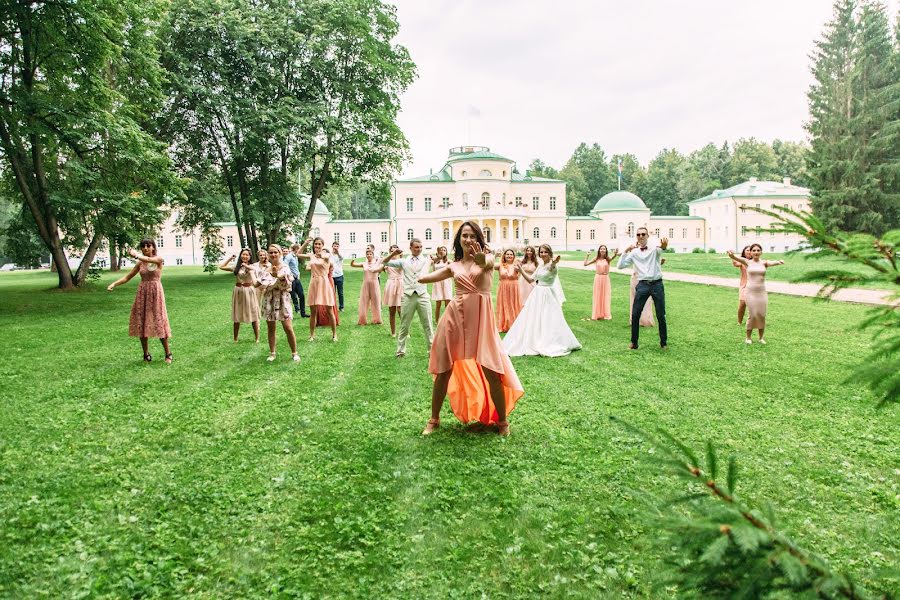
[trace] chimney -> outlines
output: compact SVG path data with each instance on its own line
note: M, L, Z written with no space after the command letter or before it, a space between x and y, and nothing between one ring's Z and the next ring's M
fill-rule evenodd
M433 168L430 168L429 171L429 175L432 175L433 173Z
M789 177L784 177L783 180L783 184L786 186L791 186L791 178Z

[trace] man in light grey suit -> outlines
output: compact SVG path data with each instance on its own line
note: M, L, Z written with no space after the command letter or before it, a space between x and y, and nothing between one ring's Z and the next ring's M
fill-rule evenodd
M396 355L399 359L405 355L410 326L414 314L418 313L427 341L429 353L434 335L431 317L431 304L426 285L418 282L418 277L427 273L428 260L421 256L422 244L418 238L413 238L410 243L411 256L404 259L398 259L402 251L398 249L385 258L384 265L402 269L403 295L401 307L401 321L398 334L398 345Z

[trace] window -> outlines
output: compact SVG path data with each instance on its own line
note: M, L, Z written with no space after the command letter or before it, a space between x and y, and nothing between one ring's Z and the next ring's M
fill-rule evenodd
M431 240L432 238L432 232L431 228L426 228L425 233L425 240Z
M701 228L697 228L696 231L696 236L698 239L701 238Z
M756 226L755 231L756 235L759 236L761 235L761 228L760 226Z
M183 265L183 259L178 258L177 260L176 258L176 265Z
M660 237L660 230L659 228L655 228L654 231L654 237Z
M431 211L432 209L432 200L430 197L426 197L424 200L425 207L425 211Z
M674 238L674 228L669 228L668 231L668 237L670 238Z
M175 238L175 247L177 248L181 248L182 246L182 236L180 235L176 235Z
M382 231L384 232L381 232L381 242L383 243L387 243L388 241L388 234L386 231Z
M627 236L630 237L634 237L635 229L634 224L633 222L629 222L627 228Z
M366 242L367 244L371 244L372 242L372 232L366 232L365 239L366 237Z
M156 243L158 249L164 247L164 240L163 236L158 236ZM228 239L229 240L228 245L229 247L233 246L233 242L230 240L233 240L232 236L229 236Z
M688 236L688 230L687 228L683 228L682 231L682 235L683 239L686 239Z
M790 249L789 245L784 247L784 252L788 252Z
M594 229L591 229L589 232L589 239L591 240L595 240L595 233L596 233Z
M336 243L340 243L340 234L335 232L333 241Z
M487 242L491 242L492 240L490 227L484 227L483 231L486 243Z
M535 210L539 210L539 197L536 196L532 198L532 209Z
M741 213L745 213L746 211L746 204L741 204L740 207Z
M508 239L508 228L504 226L502 229L502 239Z
M461 177L465 178L467 175L467 171L463 170L461 173Z
M407 212L412 212L414 208L414 205L413 198L407 198L406 201L406 208Z
M617 239L617 228L615 223L614 223L610 225L610 239Z
M520 239L520 229L519 227L515 227L514 232L515 238L516 240Z
M312 236L315 237L319 237L320 235L320 229L317 227L312 229Z
M581 230L576 230L575 234L576 240L581 240Z
M551 227L550 234L551 239L555 239L557 234L557 230L556 227Z
M540 232L539 228L535 227L533 230L533 238L538 239L540 238Z
M758 203L755 205L758 210L760 208L760 204Z
M770 250L768 251L772 252L775 252L775 246L770 246L769 248Z
M449 228L444 228L443 231L443 239L445 240L449 240L450 236L450 232Z
M556 197L552 197L551 195L550 200L550 210L556 210L556 205L557 205L556 201Z
M468 197L467 193L463 193L462 196L463 207L468 207Z
M742 226L741 229L741 236L746 236L747 234L747 228L746 226Z
M490 197L489 193L486 192L482 194L481 199L481 206L483 210L488 210L490 203Z
M412 228L408 228L410 229L407 229L407 240L410 241L412 240L414 236L414 232Z
M479 174L479 177L492 177L492 175L491 171L487 170L481 170Z
M771 223L770 226L770 237L774 237L776 233L774 229L775 225L775 223Z
M521 196L517 196L516 198L515 196L515 205L516 207L520 207L523 205Z
M507 172L504 169L502 172L502 176L505 177L506 177Z
M442 208L444 209L448 209L449 207L449 197L445 197L443 198L442 199Z
M350 232L349 237L351 245L352 244L356 243L356 233L354 232Z
M229 247L233 247L234 243L233 244L234 238L230 235L226 237L226 246ZM159 247L163 244L158 244ZM161 240L163 238L160 238L160 242Z

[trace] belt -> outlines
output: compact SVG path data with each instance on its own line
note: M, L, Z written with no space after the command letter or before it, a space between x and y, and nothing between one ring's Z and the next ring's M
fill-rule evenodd
M234 285L237 287L250 287L254 284L250 283L247 283L239 282Z

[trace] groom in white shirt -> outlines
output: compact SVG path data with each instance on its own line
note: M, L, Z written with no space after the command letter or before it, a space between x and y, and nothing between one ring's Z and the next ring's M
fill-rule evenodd
M619 260L617 267L623 269L633 265L638 278L632 310L631 321L631 343L629 348L634 350L638 349L640 322L640 317L647 301L652 297L654 304L659 325L660 346L663 350L667 350L667 325L665 311L665 299L661 268L662 251L668 247L668 238L662 238L659 246L651 248L647 245L649 233L647 228L641 227L637 229L637 244L629 246Z
M417 313L427 340L429 352L431 347L434 333L431 319L431 304L426 285L418 282L418 277L428 272L427 265L428 261L421 256L422 244L418 238L413 238L410 243L411 256L404 259L396 259L402 252L398 249L385 258L384 265L402 269L403 296L401 307L401 320L398 335L398 345L396 355L399 359L405 355L410 326L413 316Z

